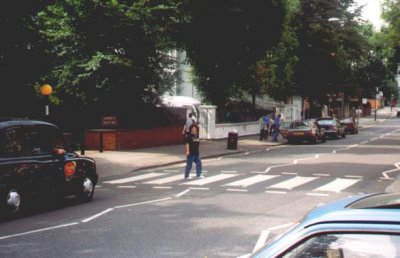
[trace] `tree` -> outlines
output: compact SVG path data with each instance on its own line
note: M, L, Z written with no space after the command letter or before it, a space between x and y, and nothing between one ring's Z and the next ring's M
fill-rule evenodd
M141 106L148 104L153 105L160 94L171 87L173 80L174 59L169 52L174 45L169 36L170 31L181 19L177 4L173 2L140 0L130 1L67 0L57 1L38 14L36 21L42 35L47 39L50 46L49 53L54 59L53 69L43 80L55 86L53 102L70 108L77 107L79 112L86 111L96 114L115 114L125 117L136 117L140 119L128 119L140 124L143 113Z
M40 107L40 99L36 97L33 85L50 67L49 57L42 51L41 38L37 32L32 19L38 11L42 10L51 1L33 0L22 3L15 1L10 1L7 5L0 9L0 29L3 34L0 44L0 69L2 84L2 92L0 95L0 116L34 116L41 111Z
M281 101L286 101L297 93L294 82L294 69L298 61L297 53L298 45L298 40L296 33L295 15L299 12L299 2L296 0L286 1L286 11L285 20L282 29L282 36L279 43L274 47L267 51L265 56L258 64L256 71L256 76L262 86L262 94L266 94L276 100Z
M353 4L353 0L336 0L332 1L324 0L300 0L301 10L297 18L298 24L298 30L299 46L298 53L299 61L295 69L295 81L298 88L297 92L314 100L321 100L325 94L329 93L344 92L352 87L350 82L351 76L351 69L360 59L365 53L366 39L361 33L360 24L358 20L360 10L349 11Z
M182 24L176 35L177 42L180 42L180 46L187 51L189 61L193 66L198 79L198 85L206 97L213 103L222 106L230 96L234 95L238 89L244 88L250 75L254 69L250 68L260 59L264 56L266 51L278 42L285 13L283 1L265 0L248 1L244 0L230 1L202 0L204 1L189 0L182 1L184 13L190 18L190 22Z
M393 73L397 73L398 66L400 63L400 0L385 0L383 4L383 11L382 16L386 22L388 27L384 31L385 37L385 41L387 44L389 52L388 59L388 65Z

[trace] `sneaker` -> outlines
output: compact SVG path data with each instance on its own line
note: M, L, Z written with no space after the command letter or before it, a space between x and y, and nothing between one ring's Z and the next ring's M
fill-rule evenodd
M194 179L191 177L186 177L183 179L188 180Z
M195 177L199 179L201 179L205 177L202 175L198 176Z

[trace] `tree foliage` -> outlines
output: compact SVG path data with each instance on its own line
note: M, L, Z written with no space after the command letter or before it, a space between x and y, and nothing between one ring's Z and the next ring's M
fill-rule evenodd
M270 0L261 0L249 1L245 0L231 1L201 0L203 1L189 0L183 2L183 9L191 21L182 25L177 36L177 41L181 43L181 47L186 50L190 62L194 67L199 82L199 86L207 98L217 105L222 105L230 96L234 95L237 89L246 88L246 84L256 62L263 57L266 51L278 42L284 17L285 10L282 1Z
M383 12L382 16L387 24L386 28L384 30L385 38L385 42L387 42L388 49L391 50L388 56L388 65L392 72L396 74L400 61L400 0L385 0L383 4Z
M298 88L297 90L302 96L306 96L315 99L320 99L323 95L340 91L345 92L348 90L353 68L365 54L366 49L368 49L366 39L361 33L360 24L358 20L360 10L349 11L353 4L353 0L310 0L300 0L301 10L297 18L298 24L298 32L299 46L298 53L299 61L295 69L295 81Z
M52 1L36 0L31 1L27 1L22 4L18 1L9 1L7 5L0 9L0 29L3 35L0 41L0 71L2 83L2 92L0 95L0 116L27 116L34 115L38 110L40 102L35 96L33 85L39 75L44 73L51 67L49 57L44 53L45 45L43 45L32 20L36 13Z
M137 108L140 103L146 103L154 101L156 95L170 87L173 80L172 68L174 60L168 52L171 47L168 40L168 29L179 19L176 6L173 2L163 3L159 1L124 1L69 0L57 2L39 13L36 20L40 28L40 32L48 41L52 47L49 51L55 61L51 74L45 77L46 81L56 86L55 96L61 102L99 108L103 107L109 112L115 112Z

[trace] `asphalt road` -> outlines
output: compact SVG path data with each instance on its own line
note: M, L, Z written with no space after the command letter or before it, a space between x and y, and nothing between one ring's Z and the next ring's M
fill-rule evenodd
M205 179L183 180L183 164L146 171L138 171L131 175L99 181L93 202L82 204L75 203L73 199L67 199L61 203L39 202L23 216L0 224L0 257L236 257L249 253L270 238L288 228L315 206L342 197L362 193L383 192L400 173L398 168L400 160L400 119L390 119L382 123L362 130L356 135L348 135L345 139L329 140L323 144L287 145L255 152L217 158L203 161Z

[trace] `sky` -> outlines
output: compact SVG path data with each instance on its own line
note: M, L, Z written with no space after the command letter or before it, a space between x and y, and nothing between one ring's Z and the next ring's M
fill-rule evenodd
M381 11L381 4L380 4L382 0L355 0L355 1L359 6L364 5L365 5L364 9L363 10L362 17L367 20L370 20L374 27L379 30L383 23L383 21L380 17Z

